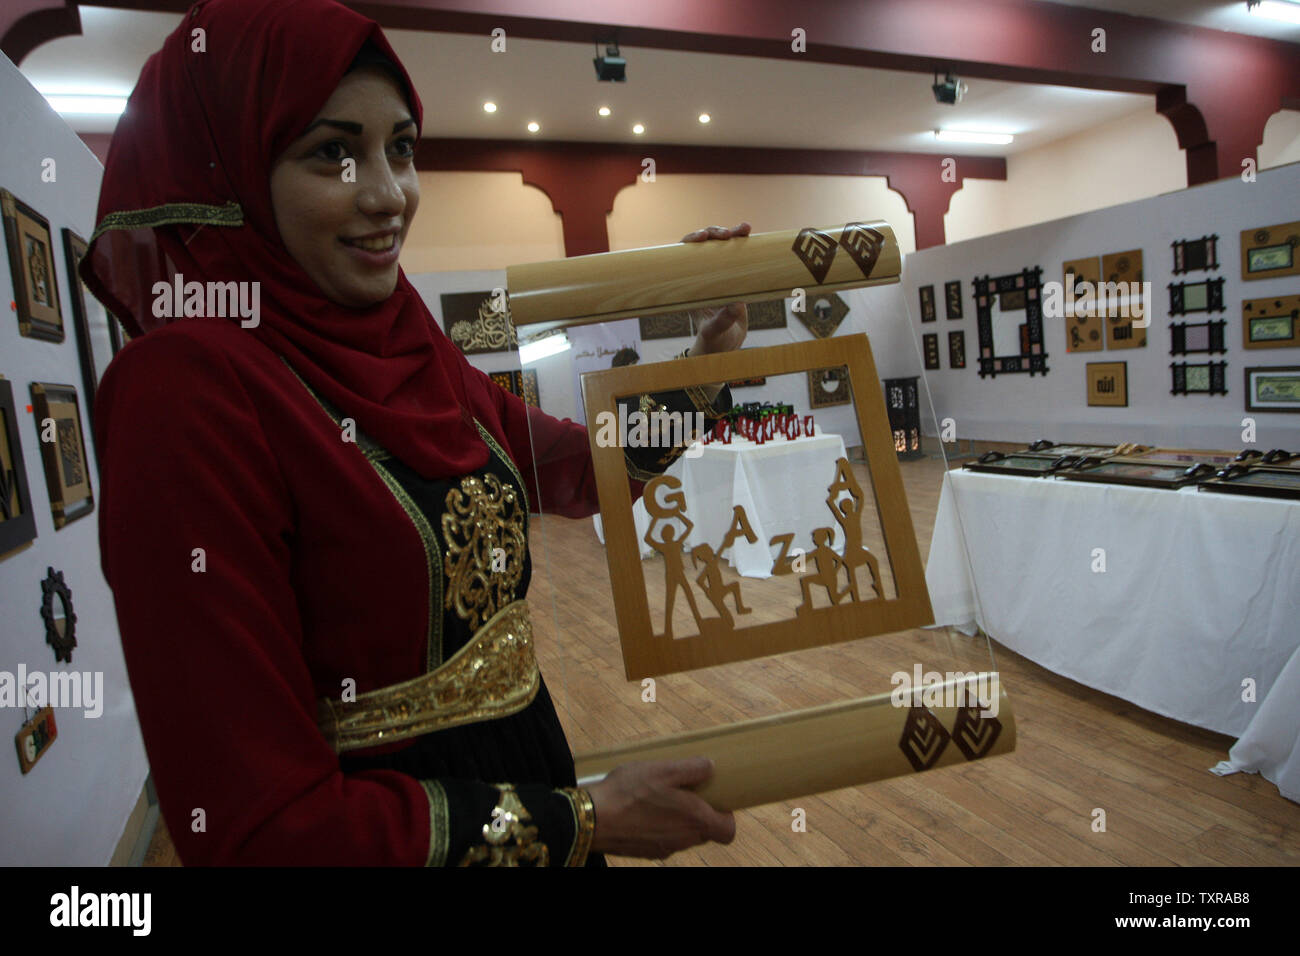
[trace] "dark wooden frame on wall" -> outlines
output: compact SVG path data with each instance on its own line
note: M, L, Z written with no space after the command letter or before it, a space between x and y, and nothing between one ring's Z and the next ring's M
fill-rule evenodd
M71 385L34 382L29 385L38 437L47 417L72 421L75 428L76 451L84 471L85 494L70 502L68 492L83 483L68 484L65 480L65 470L59 443L39 442L46 478L51 510L56 531L75 521L92 513L95 507L93 474L94 469L88 455L88 449L77 390ZM50 407L51 403L68 404L72 406L72 413L66 416L55 417Z
M68 271L71 296L71 308L88 417L88 421L93 429L93 415L94 399L99 379L94 359L93 346L85 297L86 292L79 273L78 267L87 250L87 242L66 226L62 231L66 267Z
M1228 395L1226 383L1227 361L1216 362L1212 361L1193 363L1181 362L1171 363L1171 395ZM1207 368L1209 379L1208 387L1204 389L1189 389L1187 383L1187 373L1191 368Z
M18 417L11 383L0 374L0 418L4 422L0 433L0 441L5 441L10 461L9 473L0 475L0 495L4 496L0 509L0 560L37 537L37 534L22 446ZM4 514L9 510L14 499L19 512L5 519Z
M1018 272L995 277L986 275L972 279L976 308L979 344L978 367L980 377L995 377L999 374L1029 373L1046 375L1049 370L1046 361L1049 355L1044 351L1041 288L1042 267L1035 266ZM1025 322L1026 330L1020 355L994 356L994 340L992 324L992 296L1023 291L1025 298Z
M1220 278L1198 280L1194 282L1184 282L1172 283L1168 285L1170 299L1169 314L1175 316L1203 313L1220 313L1225 311L1223 292L1224 278ZM1200 285L1206 285L1206 308L1187 308L1186 303L1186 289Z
M1170 355L1208 354L1226 353L1226 319L1219 319L1198 323L1171 323L1170 328L1171 342ZM1207 327L1209 343L1206 348L1198 349L1189 348L1186 341L1188 329Z
M1217 246L1218 236L1215 234L1191 240L1176 240L1171 244L1173 251L1172 275L1182 275L1192 271L1201 271L1216 270L1220 267L1217 258ZM1189 252L1199 247L1204 259L1194 256ZM1188 261L1195 258L1194 262Z
M919 287L918 291L920 307L920 322L929 323L937 320L937 311L933 284Z
M945 282L945 303L946 319L951 320L959 320L963 318L963 302L961 284L960 280Z
M1300 378L1300 366L1255 366L1245 368L1245 410L1253 412L1278 413L1300 413L1300 403L1287 407L1271 407L1255 404L1255 392L1251 379L1252 373L1267 372L1279 372L1292 373Z
M0 214L3 218L3 228L10 266L14 298L20 333L24 336L57 343L63 342L66 334L59 287L55 249L48 219L4 189L0 189ZM26 267L23 255L23 235L40 232L38 240L42 244L48 271L48 284L52 305L36 303L31 282L31 270Z

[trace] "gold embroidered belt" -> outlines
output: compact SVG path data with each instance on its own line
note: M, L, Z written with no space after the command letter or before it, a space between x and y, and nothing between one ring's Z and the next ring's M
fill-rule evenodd
M357 695L356 701L319 700L318 722L324 735L336 752L382 745L465 724L507 716L523 710L535 698L540 681L527 605L522 599L503 607L481 626L470 641L437 669L414 679Z

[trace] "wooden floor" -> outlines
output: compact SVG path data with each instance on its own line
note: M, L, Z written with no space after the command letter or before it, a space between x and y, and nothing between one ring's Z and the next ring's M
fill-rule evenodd
M1018 746L1012 755L740 812L735 843L705 847L675 855L666 865L1300 865L1300 806L1283 798L1273 784L1255 775L1214 776L1206 769L1225 758L1233 739L1158 716L1052 673L993 642L991 649L1017 714ZM920 630L656 679L653 702L644 701L642 683L624 680L604 555L589 520L533 519L534 576L529 595L541 666L575 752L891 690L890 675L900 669L965 670L990 667L990 643L947 630ZM944 461L929 459L901 464L922 559L928 552ZM161 823L144 865L179 865ZM663 587L658 558L644 562L650 589ZM761 611L765 595L746 580L746 603ZM806 833L791 828L795 808L805 811ZM1105 832L1093 831L1098 809L1105 811ZM647 861L618 859L613 865L645 865ZM855 465L865 488L867 472Z

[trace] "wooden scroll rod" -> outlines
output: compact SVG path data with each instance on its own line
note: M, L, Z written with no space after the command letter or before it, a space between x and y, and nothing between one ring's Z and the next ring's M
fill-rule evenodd
M867 697L598 751L576 757L579 785L590 785L620 764L635 761L707 756L715 763L714 777L696 791L717 810L730 811L768 804L1012 752L1017 739L1013 708L995 672L957 678L925 688L907 689L906 700L921 692L920 706L896 706L895 699L903 695L903 689ZM974 698L976 687L986 690L985 700L998 700L996 716L985 717ZM969 707L956 705L963 700L971 702Z

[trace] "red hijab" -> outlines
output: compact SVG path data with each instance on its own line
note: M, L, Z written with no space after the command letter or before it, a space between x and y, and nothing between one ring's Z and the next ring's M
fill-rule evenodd
M80 273L91 290L135 337L174 320L153 315L153 284L181 274L185 281L260 281L260 325L245 330L284 357L310 385L358 423L361 430L428 479L466 473L485 464L488 452L468 413L467 365L400 268L395 293L375 306L358 310L330 302L286 250L276 226L270 196L271 164L317 115L367 40L390 58L401 74L417 127L422 126L422 108L409 78L376 23L331 0L199 0L144 68L112 139L97 211L98 223ZM239 316L178 321L240 321Z

